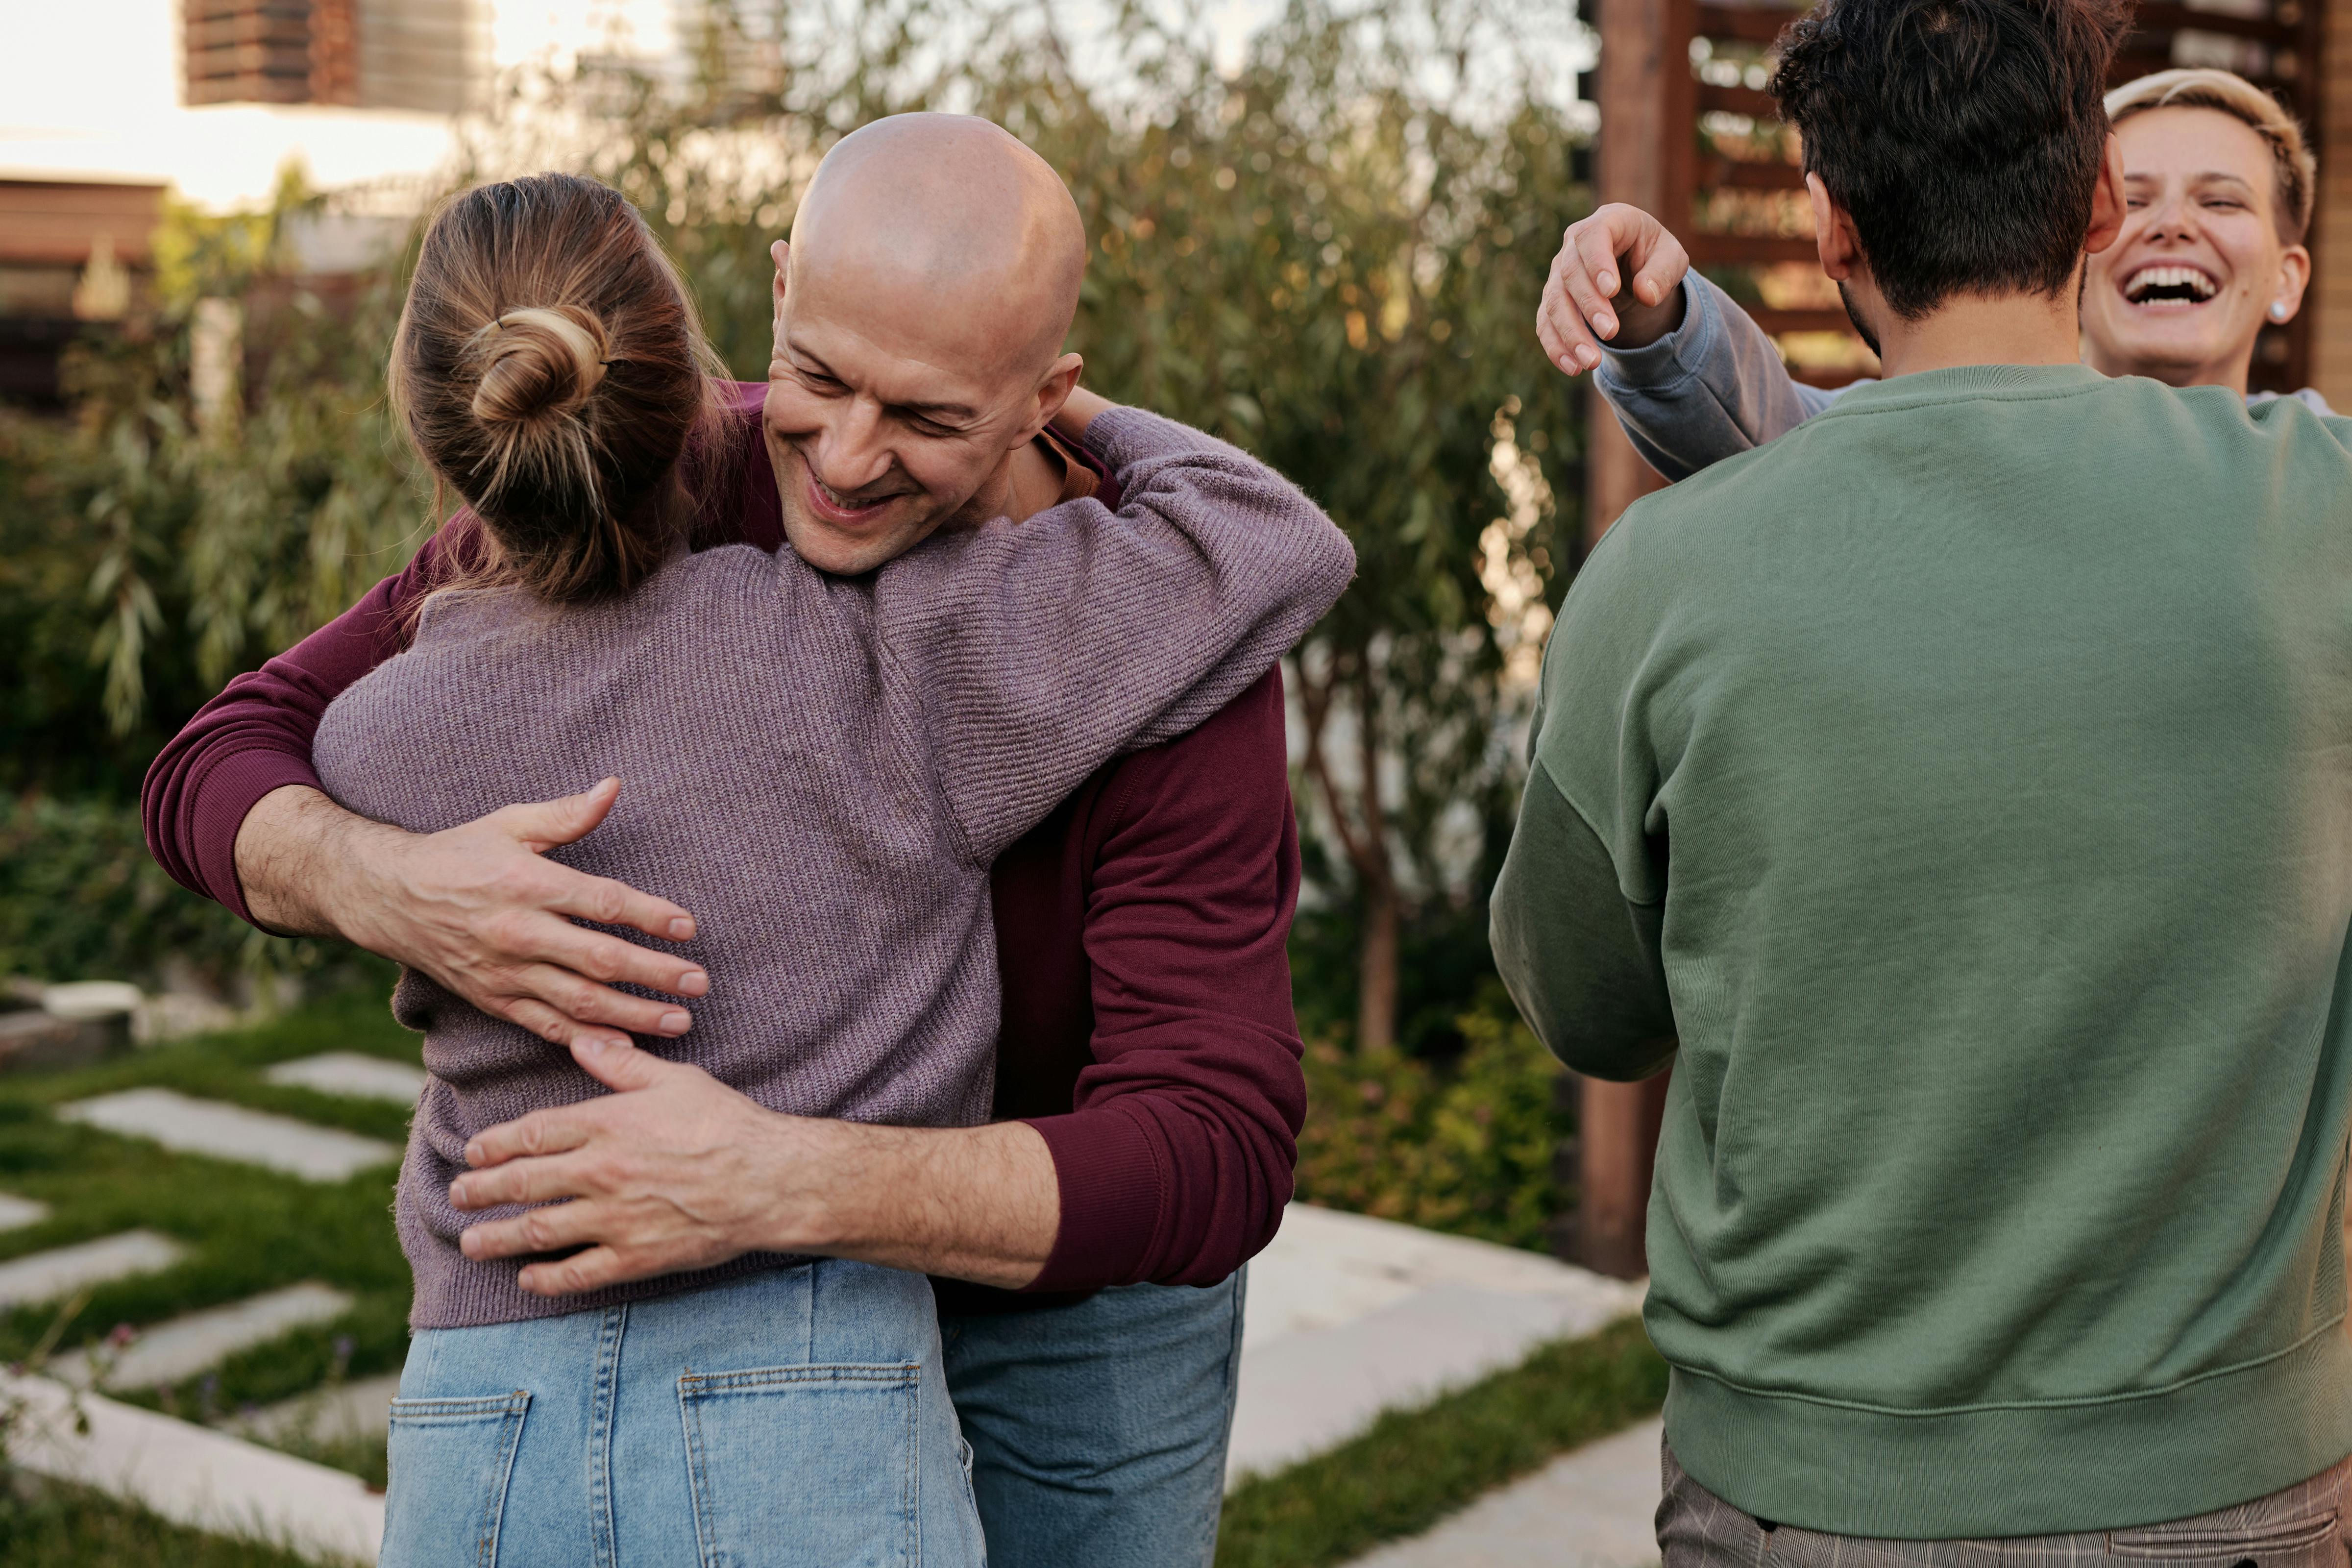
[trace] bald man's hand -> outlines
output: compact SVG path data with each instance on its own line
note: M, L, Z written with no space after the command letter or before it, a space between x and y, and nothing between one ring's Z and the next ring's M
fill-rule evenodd
M630 1033L673 1037L688 1032L692 1016L677 1003L623 993L621 983L689 999L708 993L708 977L694 960L637 945L576 922L630 928L675 942L693 938L693 916L677 904L545 858L549 849L583 838L603 822L619 797L620 781L608 778L582 795L509 807L439 833L414 834L352 814L315 789L290 785L267 795L248 814L235 843L236 868L255 920L268 929L286 934L332 934L425 973L478 1009L561 1045L628 1044Z
M1685 305L1681 283L1691 264L1685 248L1655 217L1632 205L1610 203L1567 228L1543 293L1537 321L1538 335L1549 359L1570 376L1598 366L1601 359L1600 342L1624 351L1646 346L1680 326ZM1632 278L1629 295L1622 279Z

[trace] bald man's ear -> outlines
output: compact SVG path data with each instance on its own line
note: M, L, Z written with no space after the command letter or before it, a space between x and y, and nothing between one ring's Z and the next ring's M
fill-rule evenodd
M1058 358L1038 384L1034 409L1028 428L1017 445L1034 439L1060 412L1079 382L1084 362L1080 354L1066 353Z
M786 295L790 247L787 242L780 240L772 242L770 252L775 266L775 273L772 285L772 297L777 327L781 328L782 311Z

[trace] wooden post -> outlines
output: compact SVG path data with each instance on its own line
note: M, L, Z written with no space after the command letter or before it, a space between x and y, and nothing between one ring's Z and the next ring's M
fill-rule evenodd
M1688 58L1697 14L1695 0L1607 0L1597 20L1601 44L1597 94L1601 125L1594 161L1598 202L1626 202L1661 216L1679 232L1691 225L1696 160L1696 91ZM1580 1080L1576 1170L1580 1191L1578 1212L1560 1237L1567 1258L1599 1272L1632 1279L1646 1273L1643 1231L1667 1078L1664 1075L1637 1085ZM1665 483L1636 453L1597 389L1591 395L1589 419L1585 542L1589 549L1632 502Z

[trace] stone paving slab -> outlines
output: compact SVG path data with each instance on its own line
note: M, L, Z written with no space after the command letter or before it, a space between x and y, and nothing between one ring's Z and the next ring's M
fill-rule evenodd
M152 1231L138 1229L20 1258L0 1266L0 1309L57 1300L82 1288L136 1274L158 1271L177 1263L184 1250L178 1242Z
M352 1297L323 1284L303 1283L168 1321L143 1330L108 1371L102 1385L110 1390L145 1388L181 1381L208 1370L236 1352L274 1339L296 1328L333 1320L352 1309ZM77 1386L85 1381L87 1362L79 1352L58 1359L55 1375Z
M1535 1474L1486 1496L1423 1536L1381 1549L1358 1561L1351 1568L1643 1568L1659 1561L1654 1521L1661 1493L1662 1422L1656 1418L1562 1456Z
M389 1405L397 1394L401 1376L395 1373L352 1381L274 1404L228 1423L231 1429L265 1442L326 1441L370 1436L383 1437L389 1433Z
M363 1170L397 1162L402 1152L389 1143L230 1104L195 1099L166 1089L144 1088L108 1094L58 1107L59 1118L127 1136L146 1138L176 1151L263 1166L312 1182L341 1182Z
M38 1201L0 1192L0 1230L19 1228L46 1220L52 1212L48 1205Z
M285 1545L310 1557L375 1563L383 1529L384 1502L355 1476L241 1440L236 1436L89 1394L79 1401L90 1429L79 1436L67 1389L51 1379L0 1375L0 1396L23 1401L29 1417L12 1437L9 1462L31 1472L134 1500L164 1518L194 1528Z
M1420 1404L1518 1362L1544 1342L1590 1333L1639 1309L1643 1289L1528 1252L1294 1203L1274 1243L1250 1267L1238 1406L1228 1461L1228 1482L1282 1468L1349 1439L1389 1408Z
M326 1094L415 1104L428 1078L422 1069L410 1064L357 1053L337 1051L279 1063L265 1071L264 1077L270 1083L303 1087Z

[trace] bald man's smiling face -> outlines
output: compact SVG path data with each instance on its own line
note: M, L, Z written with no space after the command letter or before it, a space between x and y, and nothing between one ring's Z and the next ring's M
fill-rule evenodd
M1082 362L1060 351L1076 310L1086 250L1084 229L1066 187L1042 159L999 127L971 117L920 112L882 119L845 137L824 158L797 212L792 245L776 244L775 332L764 424L791 544L812 565L842 574L872 571L946 524L1027 510L1012 493L1015 459L1068 398Z
M787 535L796 553L821 570L850 575L874 570L950 522L981 521L1004 509L999 489L1011 454L1030 440L1042 422L1035 369L1005 354L992 338L965 330L954 298L911 289L906 279L854 268L796 268L781 298L762 426L780 490Z

